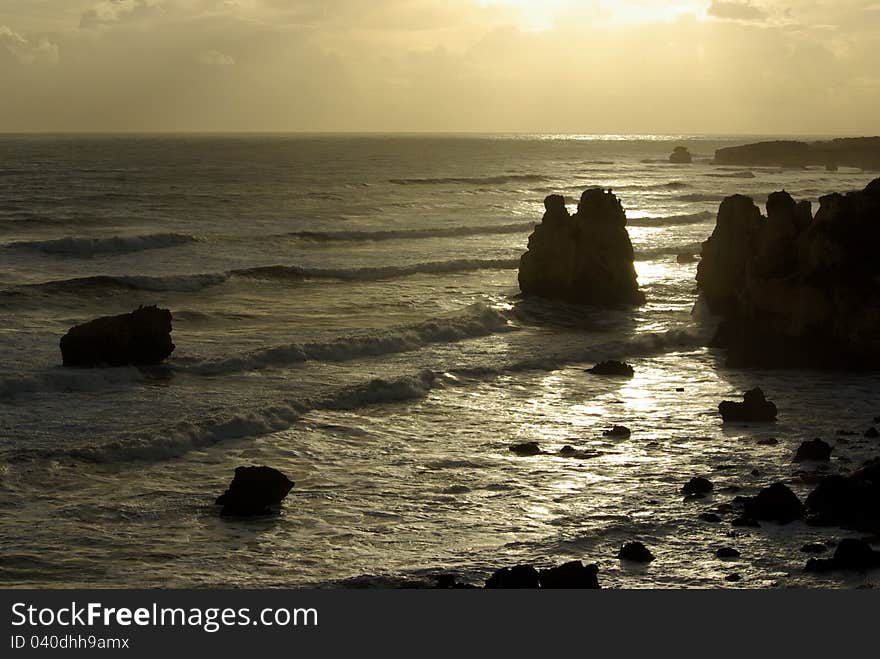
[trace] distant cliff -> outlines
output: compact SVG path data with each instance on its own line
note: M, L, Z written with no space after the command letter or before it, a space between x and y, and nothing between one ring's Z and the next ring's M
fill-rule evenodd
M831 169L841 166L856 167L868 170L880 170L880 137L862 137L860 138L841 138L828 141L807 142L795 141L769 141L719 149L715 153L715 163L720 165L802 167L809 166L825 166Z

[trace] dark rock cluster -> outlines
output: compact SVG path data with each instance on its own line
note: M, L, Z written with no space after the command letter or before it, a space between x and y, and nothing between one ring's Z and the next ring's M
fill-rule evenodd
M549 195L544 202L546 212L529 239L527 252L521 256L519 271L519 286L524 294L575 303L611 308L644 304L645 298L638 287L634 262L634 252L626 227L626 216L620 202L612 192L594 188L585 191L581 197L576 214L570 216L561 195Z
M530 565L519 565L509 568L503 568L493 573L485 583L485 589L531 589L538 588L561 589L599 589L600 585L598 581L598 566L594 564L585 565L580 561L571 561L560 566L539 570Z
M796 202L787 192L777 192L768 196L766 218L750 198L735 194L722 202L712 236L704 243L697 271L698 288L710 309L723 317L713 344L727 349L727 365L734 367L803 367L873 369L880 367L880 289L877 285L880 269L875 247L880 241L880 179L874 180L861 191L823 196L814 218L809 202Z

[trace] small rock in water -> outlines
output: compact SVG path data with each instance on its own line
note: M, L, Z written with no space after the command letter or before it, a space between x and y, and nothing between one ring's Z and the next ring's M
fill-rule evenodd
M678 387L677 389L676 387L676 392L684 392L685 390L685 388L683 387Z
M618 438L629 438L631 435L631 430L625 426L619 425L614 425L611 429L604 431L603 434L605 437Z
M280 505L294 485L293 481L276 469L265 466L242 466L235 469L235 475L227 490L215 500L215 505L222 505L221 516L258 516L277 512Z
M757 496L744 500L744 508L746 516L759 520L775 521L781 524L786 524L804 517L804 505L792 491L782 483L777 482L759 492Z
M702 520L711 523L720 523L722 520L720 516L714 513L705 512L700 514L699 517Z
M776 420L777 414L776 404L766 400L764 393L759 387L745 392L743 402L724 401L717 406L724 422L772 422Z
M599 567L595 564L585 565L580 561L571 561L560 566L541 570L539 574L540 586L546 589L599 589L600 587L597 577Z
M757 445L767 445L769 446L776 445L779 443L777 439L772 437L762 438L757 440Z
M875 438L880 437L880 431L879 433L876 427L871 427L866 431L864 436L867 438Z
M613 360L609 360L598 363L586 371L596 375L626 377L634 377L634 369L628 363Z
M794 461L829 461L832 450L831 446L822 440L817 438L812 440L804 441L797 450Z
M692 156L687 147L676 146L669 158L669 162L673 164L692 164Z
M805 571L823 573L838 570L843 570L864 572L880 566L880 551L875 551L868 543L860 539L848 538L840 541L831 559L824 559L810 558L805 567Z
M838 526L871 532L880 531L880 458L874 458L846 476L836 474L824 477L806 499L806 507L810 513L808 524L819 526Z
M822 543L806 543L801 547L800 551L804 553L812 554L816 554L823 553L828 549L826 545Z
M618 553L617 557L623 560L646 563L653 561L655 557L641 542L636 541L627 543L622 547Z
M559 456L563 457L581 459L588 459L596 456L598 453L583 450L579 450L569 445L565 445L559 452Z
M716 557L724 559L731 558L737 558L741 555L739 551L734 548L730 547L720 547L715 553Z
M529 565L518 565L511 568L503 568L495 572L485 583L485 588L490 589L529 589L538 588L540 584L539 578L539 574L533 566Z
M525 442L523 443L515 444L510 446L509 450L518 456L526 457L541 454L542 452L537 442Z
M741 576L737 573L733 573L725 577L725 581L730 582L737 582L741 580Z
M153 306L141 307L130 313L98 318L71 328L59 341L64 366L73 367L120 366L133 365L137 366L158 364L169 356L175 348L171 339L172 325L171 311Z
M682 493L686 496L691 496L693 495L702 496L706 495L712 491L714 487L713 483L707 479L702 477L692 477L682 488Z

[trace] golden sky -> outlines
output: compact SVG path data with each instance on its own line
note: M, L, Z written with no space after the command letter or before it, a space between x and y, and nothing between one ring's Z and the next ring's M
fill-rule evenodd
M620 133L880 134L880 0L126 0L0 0L0 131L443 131Z

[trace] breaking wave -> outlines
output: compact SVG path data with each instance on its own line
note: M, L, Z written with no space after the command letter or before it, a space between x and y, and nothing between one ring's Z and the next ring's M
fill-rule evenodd
M39 241L24 241L11 243L4 246L9 249L36 251L51 255L84 258L106 255L122 254L148 250L172 247L195 242L196 238L188 234L168 233L134 236L119 236L102 238L72 237Z
M317 242L348 242L420 239L438 237L450 237L523 233L532 230L536 222L524 222L507 224L476 226L439 227L435 228L364 231L333 231L319 232L311 231L293 232L285 235L303 240Z
M502 184L516 182L541 182L550 180L545 176L534 174L512 174L510 175L504 175L485 177L452 177L430 178L401 178L389 179L390 183L398 185L420 185L473 184Z

